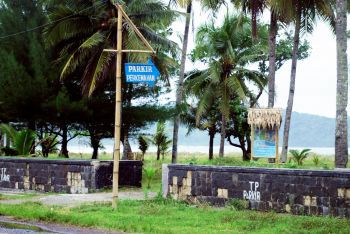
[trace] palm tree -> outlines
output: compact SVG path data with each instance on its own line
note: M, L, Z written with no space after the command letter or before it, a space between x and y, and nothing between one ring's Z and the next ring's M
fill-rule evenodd
M262 58L268 46L263 41L257 42L253 42L250 36L251 32L249 21L246 17L242 18L235 16L226 16L222 26L216 29L213 22L202 26L198 31L196 40L197 46L193 52L194 58L205 62L209 66L206 70L194 72L188 79L188 88L195 97L199 97L198 107L196 115L197 124L201 118L216 102L221 115L221 135L219 156L224 157L224 143L226 135L226 126L230 111L230 100L234 97L239 97L243 100L245 96L253 95L246 82L251 82L257 86L260 90L263 89L266 78L265 75L260 72L244 68L249 64ZM258 32L261 38L266 38L266 31L261 28Z
M116 77L109 71L115 71L115 54L103 52L104 48L115 48L117 41L117 11L115 5L110 1L104 1L84 0L77 1L67 0L55 3L58 0L51 0L53 5L51 10L50 19L52 23L45 29L45 36L47 45L54 48L56 52L57 61L63 64L61 75L61 79L69 78L73 73L79 73L80 81L83 89L83 93L91 95L94 90L107 80ZM177 66L176 62L171 58L176 52L178 48L176 44L166 38L168 28L175 18L177 14L158 0L128 0L124 2L125 11L144 36L149 40L158 53L153 59L156 65L162 74L161 79L167 80L171 70ZM122 81L122 97L124 106L130 109L132 100L135 96L139 97L141 93L150 93L149 89L141 85L127 84ZM123 45L124 49L143 49L144 47L135 33L127 27L127 24L123 24ZM125 158L130 149L128 139L130 126L123 123L123 142L125 151L122 158ZM148 55L144 54L124 54L123 59L134 62L146 62Z
M61 74L61 79L65 78L82 66L84 70L81 82L83 87L83 91L91 95L95 88L110 76L110 70L115 64L115 54L102 52L106 48L115 48L117 41L117 11L111 1L95 1L91 0L83 1L77 1L65 0L55 6L49 18L52 23L45 29L45 38L47 45L54 48L57 53L57 61L63 62L63 68ZM176 44L166 39L160 32L164 32L175 18L176 14L162 3L154 0L131 0L125 1L125 10L131 19L147 39L151 41L157 50L161 52L165 50L174 53L177 48ZM143 46L135 34L124 25L124 30L128 32L123 34L123 40L124 48L129 49L138 49ZM141 54L133 54L129 56L129 60L144 61L147 59L147 55ZM165 70L169 67L165 67L162 74L166 73ZM170 62L164 58L163 62ZM159 68L164 68L164 64Z
M334 22L333 10L330 1L324 0L310 0L306 1L298 0L284 0L284 4L288 6L282 9L275 8L274 11L285 11L278 14L289 16L293 17L295 26L294 33L294 42L292 54L291 76L289 94L285 118L283 138L283 142L281 160L282 162L286 162L287 158L288 146L289 133L293 103L295 90L296 70L297 66L298 52L300 36L301 31L310 33L313 29L313 25L317 15L320 18L333 24Z
M163 149L171 143L171 141L169 141L168 137L165 132L165 123L164 121L160 121L157 123L156 130L156 131L152 138L152 142L157 148L157 160L161 159L160 158L160 155L163 150L164 154L166 150L165 149Z
M257 31L257 20L258 16L262 14L267 7L270 11L269 39L269 68L268 91L268 107L272 108L274 106L275 90L275 83L276 61L276 38L278 30L278 20L282 20L282 16L277 13L281 11L274 10L274 8L281 8L285 7L281 2L281 0L232 0L237 8L242 8L243 12L251 14L252 28L252 37L256 38L257 34L256 29Z
M346 168L348 160L348 135L347 112L348 88L348 77L347 52L347 0L336 0L336 32L337 54L337 86L336 109L336 123L335 146L335 166L341 168Z
M176 98L176 111L179 111L183 98L183 94L184 90L183 85L185 70L187 51L189 33L189 29L191 17L192 7L192 0L182 0L178 1L173 1L181 6L186 8L186 19L185 23L183 40L180 65L179 78L177 83ZM174 120L173 135L172 158L172 163L176 163L177 159L177 154L178 134L180 122L180 114L176 114Z

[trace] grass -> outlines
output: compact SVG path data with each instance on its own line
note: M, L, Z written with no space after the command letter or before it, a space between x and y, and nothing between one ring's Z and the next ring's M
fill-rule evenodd
M0 192L0 200L13 200L22 199L31 198L39 196L43 196L43 194L31 193L15 194L11 194L5 193L7 194L1 194Z
M318 217L296 216L268 212L264 213L245 210L241 211L230 208L213 208L205 205L198 207L171 200L158 199L153 200L141 201L134 201L126 200L118 202L118 210L113 210L109 204L101 204L85 205L75 208L68 208L53 206L45 206L40 203L28 202L20 205L0 204L0 214L23 219L37 220L82 226L122 231L136 233L336 233L349 233L350 220L330 217Z

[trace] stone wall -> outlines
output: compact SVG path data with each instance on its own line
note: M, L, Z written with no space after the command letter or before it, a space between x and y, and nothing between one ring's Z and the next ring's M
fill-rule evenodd
M112 184L113 161L83 160L56 160L42 159L22 158L0 157L0 188L27 190L36 190L46 192L82 193L97 191L104 188L111 188ZM132 186L141 187L142 175L142 161L134 161L120 160L119 177L119 186Z
M231 199L243 199L249 201L249 208L251 209L264 211L271 210L296 214L307 215L329 215L345 217L350 217L350 171L303 170L287 169L251 168L219 166L168 165L168 173L164 173L163 185L163 196L171 195L174 199L189 200L194 202L201 201L205 201L217 205L224 205Z

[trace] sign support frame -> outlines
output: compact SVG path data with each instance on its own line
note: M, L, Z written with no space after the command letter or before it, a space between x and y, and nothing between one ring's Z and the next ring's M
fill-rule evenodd
M112 49L104 49L103 52L110 52L117 53L116 66L116 91L115 114L115 119L114 134L115 142L114 140L113 165L113 173L112 204L112 208L116 209L118 201L119 171L120 149L121 115L121 111L122 107L121 102L121 81L122 59L122 53L146 53L155 54L155 52L151 46L127 15L120 4L115 4L118 14L117 31L117 46L116 50ZM123 50L122 45L123 17L129 25L135 32L148 49L149 50Z

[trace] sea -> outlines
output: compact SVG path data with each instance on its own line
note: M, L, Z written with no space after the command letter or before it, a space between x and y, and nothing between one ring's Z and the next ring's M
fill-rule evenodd
M92 153L92 149L88 143L88 139L79 139L68 143L68 151L74 153ZM208 153L208 145L178 145L178 152L185 153ZM328 156L334 155L334 147L288 147L291 149L301 150L306 148L311 149L312 152L322 155L330 155ZM112 153L114 145L113 139L105 139L101 141L103 147L99 149L100 153L106 152L104 153ZM225 146L225 153L239 153L242 151L238 148L227 144ZM139 151L138 146L136 142L131 141L130 146L131 144L132 151L135 152ZM147 152L156 152L156 146L150 146ZM219 152L219 146L215 144L214 149L214 154ZM171 147L170 145L169 151L171 151ZM121 143L121 150L123 147ZM281 148L279 150L281 153Z

